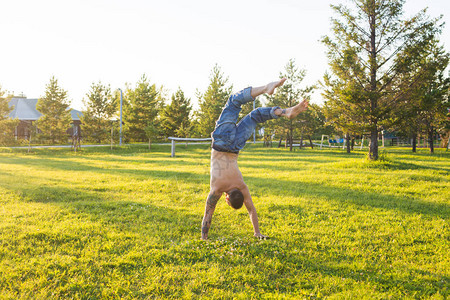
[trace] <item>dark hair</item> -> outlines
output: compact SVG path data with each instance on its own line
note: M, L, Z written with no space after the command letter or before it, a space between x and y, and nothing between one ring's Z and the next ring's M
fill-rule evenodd
M229 197L229 202L232 208L233 207L235 209L240 209L242 206L244 201L244 197L242 193L239 189L233 189L228 193Z

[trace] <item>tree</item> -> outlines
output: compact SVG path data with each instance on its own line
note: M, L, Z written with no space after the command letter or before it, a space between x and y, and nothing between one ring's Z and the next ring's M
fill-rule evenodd
M155 84L151 84L144 74L134 89L128 87L125 96L126 103L123 108L124 112L124 120L127 131L127 136L133 140L138 141L144 141L148 139L148 137L146 129L156 125L159 113L162 108L163 103L162 88L157 89Z
M198 95L200 109L197 113L198 121L198 130L201 136L210 136L214 130L216 121L220 115L223 107L232 91L232 86L226 86L229 78L225 78L219 66L215 64L210 76L210 83L205 93L201 94L200 92Z
M62 142L67 139L67 130L70 126L72 120L69 107L70 103L67 98L67 91L63 90L58 84L58 80L54 77L52 77L49 83L46 87L45 96L39 98L35 108L43 115L37 120L37 126L42 133L41 136L50 140L53 144L57 141Z
M171 103L164 108L161 113L161 126L163 131L166 136L178 136L177 130L182 127L186 128L190 126L190 121L189 117L192 109L192 107L190 103L190 99L185 97L184 92L179 88L176 93L172 95Z
M352 9L341 5L331 5L338 17L334 19L332 27L335 39L325 36L322 41L327 46L329 63L334 78L324 80L329 88L336 91L340 107L334 107L337 111L346 112L348 117L355 116L358 122L362 121L363 128L370 132L371 142L369 149L369 159L378 160L378 134L381 126L389 124L390 111L397 106L402 91L392 88L396 80L402 76L402 70L398 67L401 63L399 58L405 49L411 48L419 49L435 36L441 29L442 25L436 25L439 19L431 20L426 16L426 8L408 20L402 20L404 0L352 0ZM418 53L411 50L411 54Z
M110 86L103 85L100 81L97 83L91 83L90 91L86 94L87 100L83 99L83 103L87 109L83 113L81 120L85 137L99 143L103 142L109 139L110 135L112 118L117 111L117 98L112 96Z
M332 80L328 74L325 74L324 79L325 84L321 84L324 88L323 95L328 100L324 103L323 112L328 124L332 125L336 131L344 133L347 141L347 153L350 153L350 140L353 135L366 132L365 120L365 116L358 104L363 101L364 92L360 90L358 85L351 81L344 82L339 80Z
M449 63L449 54L444 51L442 45L440 48L437 44L437 41L434 41L425 49L426 55L424 59L424 64L426 68L422 74L422 79L418 85L418 91L417 100L419 100L419 104L420 110L418 115L420 119L424 124L429 143L430 151L432 154L434 151L434 136L437 129L445 118L447 112L450 81L449 77L446 77L444 73Z
M447 113L440 121L440 127L438 130L442 138L442 139L441 143L442 147L447 148L449 147L450 139L450 103L448 100L446 104L446 109Z
M309 104L308 109L300 114L294 121L298 122L295 127L296 127L296 134L299 134L301 138L300 144L300 148L304 147L303 146L303 137L307 136L309 140L311 148L313 148L313 144L312 140L314 135L319 132L326 132L327 130L325 127L325 118L323 114L320 106L316 104Z
M180 127L176 130L176 136L184 138L188 138L192 131L192 124L188 123L190 122L184 122L186 123L182 123ZM187 147L188 141L186 141L185 145L187 149Z
M450 57L438 43L435 38L422 48L415 61L406 61L403 66L404 70L405 78L399 82L399 88L407 89L405 82L410 85L409 92L405 94L401 99L402 106L398 117L400 130L405 133L409 133L413 140L413 152L415 152L416 142L416 136L420 131L424 131L428 137L430 148L430 152L434 152L433 146L436 129L445 127L446 115L448 105L448 98L450 83L449 77L444 74L449 62ZM415 83L412 85L409 84L410 78L415 78Z
M14 108L9 106L10 97L4 97L5 93L0 87L0 145L7 145L13 143L14 132L14 128L18 125L19 121L11 119L8 115Z
M280 72L280 78L287 78L287 80L283 86L279 87L273 95L268 96L268 106L279 106L283 108L291 107L299 103L299 101L307 97L310 92L312 91L313 87L307 87L303 89L299 87L306 74L306 70L297 68L293 59L290 59L286 65L284 72ZM299 119L295 120L291 120L284 118L282 118L275 123L268 123L266 127L268 131L272 130L273 131L279 132L283 135L287 135L287 139L290 143L290 149L292 152L292 143L294 130L299 127Z
M144 129L146 137L148 140L149 149L150 151L151 147L152 140L156 138L160 133L160 128L157 123L158 122L154 122L152 123L148 123L148 124Z

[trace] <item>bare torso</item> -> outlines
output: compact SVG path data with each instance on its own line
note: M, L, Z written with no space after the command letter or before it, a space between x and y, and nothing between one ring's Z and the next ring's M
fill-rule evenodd
M246 187L244 182L243 177L239 169L237 164L238 154L224 152L220 152L213 149L211 151L211 179L210 184L211 190L220 193L227 192L235 188L242 189Z

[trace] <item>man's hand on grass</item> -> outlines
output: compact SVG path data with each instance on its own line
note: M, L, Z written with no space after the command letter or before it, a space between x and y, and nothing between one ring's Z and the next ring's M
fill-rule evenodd
M269 239L269 236L264 235L260 233L255 233L254 235L256 238L264 240Z

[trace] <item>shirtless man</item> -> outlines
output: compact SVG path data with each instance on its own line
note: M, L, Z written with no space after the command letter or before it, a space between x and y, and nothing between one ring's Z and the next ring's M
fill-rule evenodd
M238 154L252 134L258 123L262 123L268 120L283 117L291 119L295 118L298 114L307 109L308 101L304 100L296 106L285 109L278 107L261 107L254 110L246 116L236 125L238 117L242 104L253 101L255 97L265 93L271 95L277 87L282 86L286 80L286 77L278 81L272 82L264 86L254 88L250 87L230 96L216 124L215 130L212 134L211 166L210 191L206 201L205 212L202 223L202 239L207 240L212 217L217 203L224 192L226 195L226 202L235 209L239 209L244 204L248 211L254 230L254 236L263 239L268 237L260 233L257 214L248 188L238 167Z

